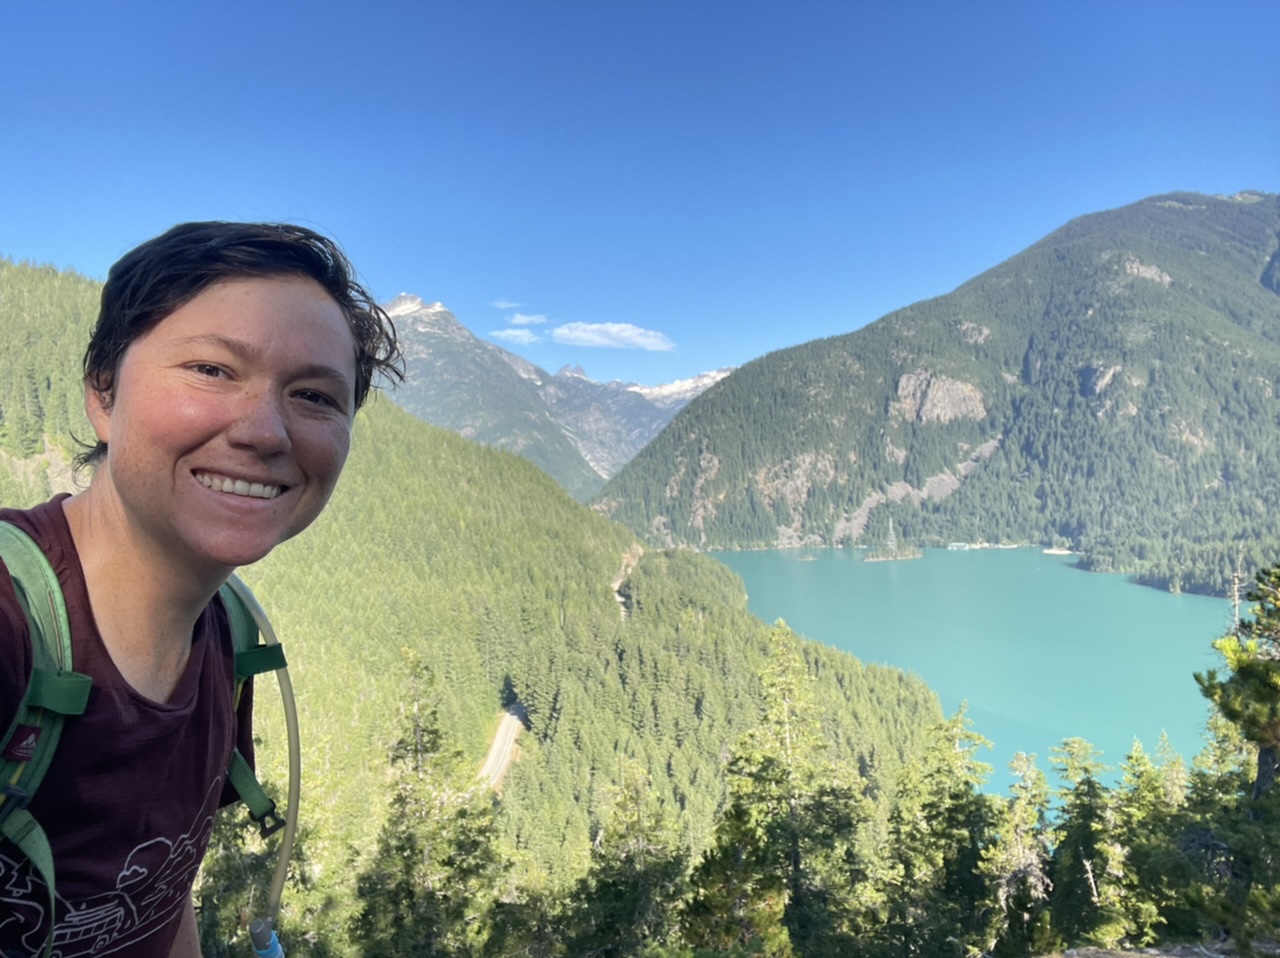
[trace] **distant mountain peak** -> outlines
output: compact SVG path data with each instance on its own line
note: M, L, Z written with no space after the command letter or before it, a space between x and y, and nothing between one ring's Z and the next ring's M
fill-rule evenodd
M485 444L501 446L526 456L552 475L572 494L584 499L595 492L604 478L614 474L669 422L682 406L729 372L724 369L664 386L644 387L622 382L600 383L590 379L581 364L566 364L554 377L530 361L473 335L441 302L427 303L417 295L403 293L383 305L396 323L407 362L405 387L397 392L397 402L418 417Z
M448 311L441 302L426 304L421 297L408 293L401 293L384 306L385 311L394 318L419 312L439 313Z
M421 297L407 293L402 293L383 306L388 315L395 321L402 336L407 355L416 355L427 346L416 334L442 335L455 340L474 340L473 336L440 301L425 303Z
M685 404L701 393L733 372L734 367L726 367L669 383L655 386L632 385L627 387L630 391L638 393L656 405L663 408Z

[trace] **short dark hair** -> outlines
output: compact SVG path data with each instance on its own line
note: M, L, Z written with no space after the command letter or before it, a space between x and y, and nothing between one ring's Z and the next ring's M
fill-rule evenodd
M403 362L393 322L357 280L351 264L334 241L308 228L291 224L210 221L180 224L129 251L112 266L102 291L100 312L84 357L84 382L110 403L123 354L132 343L210 286L226 279L296 275L313 279L337 302L347 320L356 345L355 409L363 405L378 372L391 381L403 381ZM98 462L105 453L107 445L100 441L76 460L82 465Z

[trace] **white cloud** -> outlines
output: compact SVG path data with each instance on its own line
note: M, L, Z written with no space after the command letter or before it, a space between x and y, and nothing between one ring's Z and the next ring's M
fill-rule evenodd
M663 333L624 323L570 323L554 328L550 334L557 343L591 347L632 348L650 351L670 351L675 349L675 344Z
M540 314L527 314L517 313L508 318L508 322L517 326L539 325L547 322L547 316Z
M531 345L542 341L540 337L530 330L523 328L509 328L493 331L489 334L493 338L520 345Z
M492 302L492 306L499 309L511 309L519 307L520 303L500 298Z

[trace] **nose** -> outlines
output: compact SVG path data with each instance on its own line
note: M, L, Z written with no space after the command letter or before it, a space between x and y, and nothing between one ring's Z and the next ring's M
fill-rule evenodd
M282 396L275 395L272 391L263 389L249 392L241 398L239 408L228 434L231 445L254 450L259 455L272 455L287 451L292 445Z

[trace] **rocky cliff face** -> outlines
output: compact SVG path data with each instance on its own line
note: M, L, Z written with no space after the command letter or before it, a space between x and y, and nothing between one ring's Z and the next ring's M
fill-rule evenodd
M576 374L562 370L540 387L541 398L558 422L562 423L571 439L585 459L604 479L612 476L667 424L678 408L664 408L654 404L642 395L618 383L598 383Z
M982 420L986 414L981 392L976 386L922 369L917 369L900 376L897 388L898 402L893 411L907 421L947 423L960 418Z

